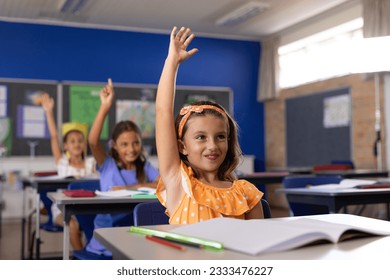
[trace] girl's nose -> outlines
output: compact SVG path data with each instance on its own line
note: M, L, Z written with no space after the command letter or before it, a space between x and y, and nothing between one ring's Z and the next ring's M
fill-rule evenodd
M211 150L212 150L216 149L217 145L216 144L216 140L214 139L210 139L207 143L207 148Z

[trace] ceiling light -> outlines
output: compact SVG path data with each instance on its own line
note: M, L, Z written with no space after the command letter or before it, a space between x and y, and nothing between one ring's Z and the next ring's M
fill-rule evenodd
M265 3L252 1L247 3L233 11L220 18L216 21L216 25L235 25L243 22L263 12L269 8L269 5Z
M62 0L59 6L60 13L68 13L77 14L81 12L81 9L85 7L88 1L89 0Z

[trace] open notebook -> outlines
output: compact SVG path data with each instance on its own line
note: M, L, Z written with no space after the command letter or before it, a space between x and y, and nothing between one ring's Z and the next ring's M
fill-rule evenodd
M107 191L103 192L98 190L96 191L95 192L97 196L110 197L147 197L145 196L155 197L156 190L154 188L146 187L141 187L136 190L129 190L125 189L123 190Z
M336 243L346 239L363 235L390 235L390 222L381 220L346 214L330 214L324 215L308 216L291 220L265 219L267 220L242 220L227 218L218 218L209 220L195 224L183 226L169 232L172 233L206 239L216 241L222 243L225 248L247 254L254 255L262 253L282 251L291 249L321 241Z

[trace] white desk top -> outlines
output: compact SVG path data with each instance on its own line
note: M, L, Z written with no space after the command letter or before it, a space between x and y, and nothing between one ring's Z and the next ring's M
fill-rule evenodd
M134 203L138 203L148 201L156 201L158 198L151 197L139 198L134 198L129 196L125 197L108 197L104 196L86 197L69 197L64 194L60 192L49 192L48 197L59 206L63 205L86 204L107 204L124 203L129 202Z

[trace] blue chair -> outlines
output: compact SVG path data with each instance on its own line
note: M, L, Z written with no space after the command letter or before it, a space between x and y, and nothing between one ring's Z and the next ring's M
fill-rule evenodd
M352 168L350 169L355 169L355 167L353 161L349 160L333 160L332 159L331 164L339 164L348 165Z
M169 219L165 212L166 208L159 202L146 202L144 203L140 203L135 206L133 214L134 216L134 225L137 226L155 225L162 224L169 224ZM271 218L271 212L269 204L265 199L261 199L261 202L263 210L264 218Z
M265 199L261 199L261 202L263 210L263 214L265 219L270 218L272 218L270 207L270 206L267 200Z
M80 228L83 232L85 236L87 243L91 240L93 236L94 226L94 220L97 214L77 214L76 218L79 224ZM74 250L72 254L73 259L84 260L111 260L112 257L105 256L92 253L86 250L85 246L82 250ZM99 180L92 180L88 181L76 181L69 184L68 189L73 190L81 189L93 191L100 189L100 184Z
M155 225L162 224L168 224L169 222L169 217L165 214L165 210L166 208L159 202L143 202L145 203L140 203L136 205L133 211L134 223L135 227L136 226Z
M309 175L307 176L288 176L284 178L282 183L284 188L303 188L309 185L315 186L325 184L338 184L342 180L342 176L321 176ZM301 216L310 215L325 214L329 213L328 207L321 205L315 205L300 203L292 203L288 202L291 211L294 216Z

